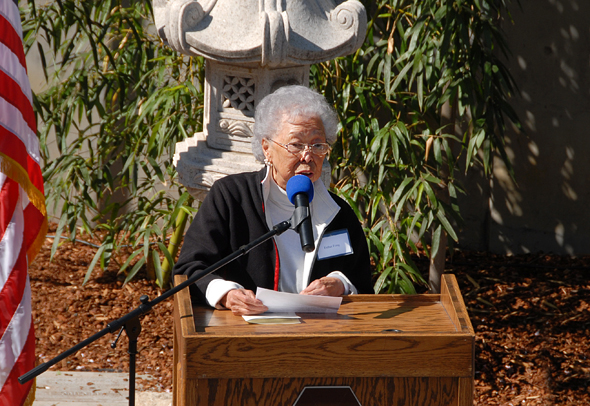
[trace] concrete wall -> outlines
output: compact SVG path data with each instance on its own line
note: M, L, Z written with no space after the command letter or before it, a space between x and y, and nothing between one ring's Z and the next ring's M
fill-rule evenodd
M512 101L527 134L518 133L514 128L509 132L508 151L514 166L516 184L510 179L504 166L497 160L492 181L486 181L476 173L470 174L466 182L470 195L460 201L466 223L461 234L460 247L506 253L549 252L574 255L590 254L590 216L588 212L590 195L590 0L521 0L522 11L518 6L511 7L514 24L504 23L509 46L513 53L508 65L522 95Z

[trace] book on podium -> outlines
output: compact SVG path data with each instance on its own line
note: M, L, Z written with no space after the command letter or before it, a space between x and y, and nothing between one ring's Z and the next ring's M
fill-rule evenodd
M391 294L344 296L338 313L318 314L298 314L301 322L289 324L251 324L227 310L218 310L192 303L188 288L175 295L174 314L174 358L173 399L175 406L254 405L363 405L462 406L473 405L474 353L474 333L454 275L443 275L440 294L403 295ZM176 284L186 281L186 276L175 276Z

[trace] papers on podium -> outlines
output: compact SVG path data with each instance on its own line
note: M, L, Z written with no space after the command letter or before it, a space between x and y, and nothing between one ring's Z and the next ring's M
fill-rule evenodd
M330 313L337 313L343 298L341 297L319 296L295 294L291 293L279 292L262 288L257 288L256 296L269 310L261 315L249 316L243 316L244 320L250 323L265 324L284 324L299 323L299 318L295 313L319 313L323 314Z

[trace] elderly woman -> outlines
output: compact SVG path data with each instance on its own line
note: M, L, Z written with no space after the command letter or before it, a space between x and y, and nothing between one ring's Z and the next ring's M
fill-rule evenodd
M274 225L290 218L295 210L285 191L288 180L295 175L306 175L313 183L314 195L310 208L316 250L306 253L301 248L298 235L293 229L287 231L197 282L191 293L199 300L217 308L227 308L237 315L262 313L268 309L255 297L254 290L258 287L300 294L337 296L346 294L372 293L368 248L363 231L352 209L341 199L328 191L320 178L323 161L336 137L338 120L336 114L321 95L303 86L286 86L265 97L257 106L252 146L254 157L267 165L261 171L231 175L215 182L186 234L183 247L173 273L190 275L196 271L204 269L269 231ZM322 239L330 237L349 239L351 249L329 254L323 252Z

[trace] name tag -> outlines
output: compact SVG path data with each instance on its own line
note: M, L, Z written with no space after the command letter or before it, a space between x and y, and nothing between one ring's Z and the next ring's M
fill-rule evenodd
M349 233L346 229L342 229L325 234L320 242L317 258L320 260L352 254L353 250L350 241Z

